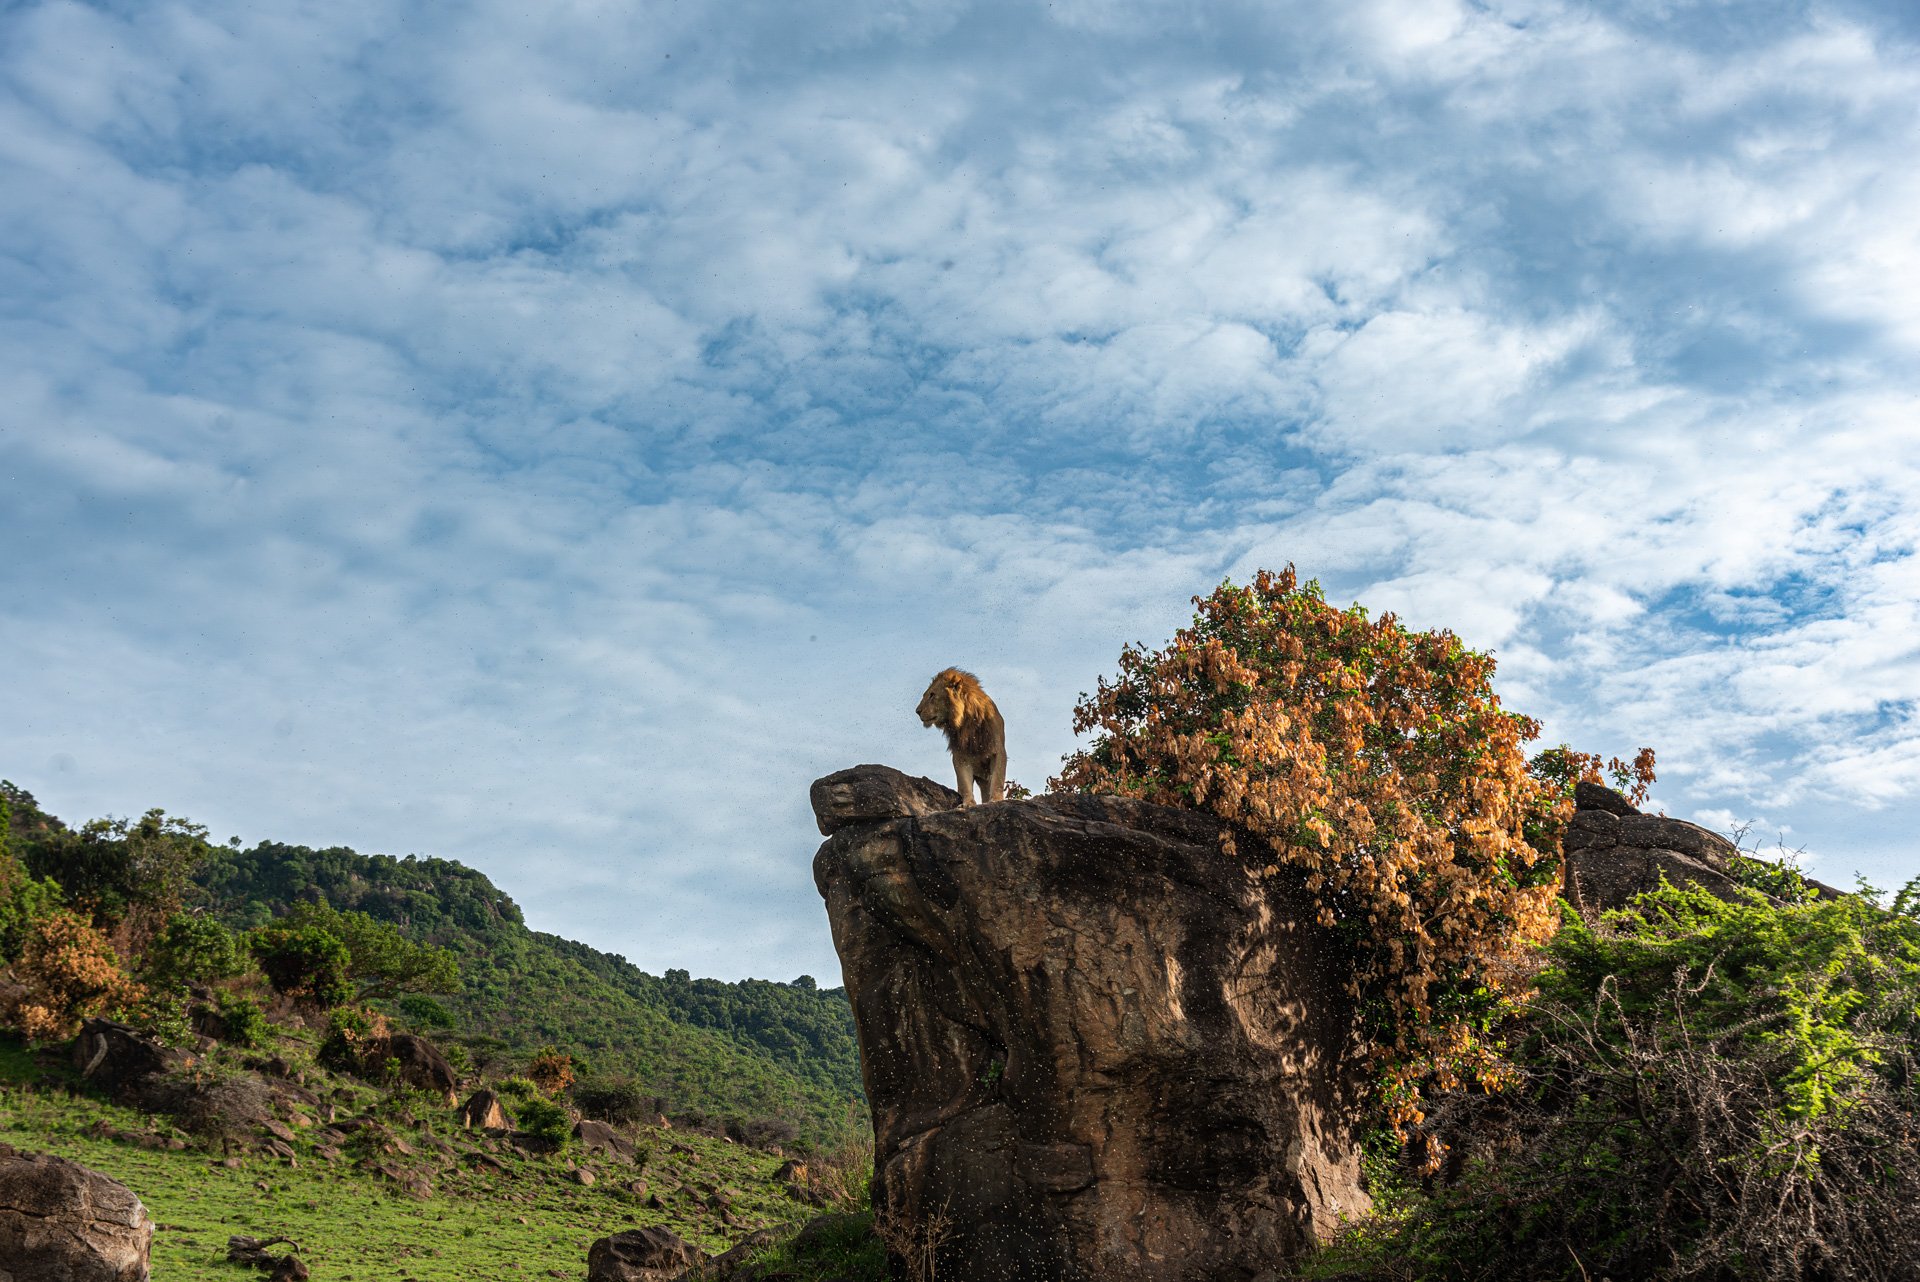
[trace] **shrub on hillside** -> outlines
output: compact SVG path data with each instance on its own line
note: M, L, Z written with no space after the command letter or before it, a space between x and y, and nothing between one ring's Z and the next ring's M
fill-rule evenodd
M272 1028L265 1013L258 1004L249 998L236 994L226 994L219 997L213 1009L218 1040L231 1045L247 1048L265 1046Z
M324 1065L339 1071L357 1073L362 1070L368 1052L389 1033L384 1017L372 1011L356 1008L340 1008L330 1012L326 1032L316 1053L317 1059Z
M423 994L411 994L400 999L397 1005L400 1013L413 1028L427 1030L447 1029L453 1027L455 1022L453 1015L439 1001Z
M64 907L64 900L60 886L52 879L35 879L11 856L0 852L0 964L19 957L36 923Z
M50 829L22 847L21 856L31 875L57 880L69 902L86 906L97 926L122 928L132 951L143 948L153 932L185 903L193 871L206 859L211 849L203 826L153 808L136 821L114 818L91 820L78 830Z
M799 1137L799 1129L791 1120L778 1117L752 1117L728 1120L725 1124L722 1132L735 1142L760 1149L784 1148L795 1143Z
M212 917L178 914L169 919L149 946L143 959L143 969L149 983L160 988L179 990L194 985L208 985L239 975L250 962L232 931Z
M519 1130L557 1146L564 1145L570 1137L573 1123L567 1109L561 1104L541 1094L534 1094L520 1101L513 1111Z
M274 991L303 1004L322 1009L334 1007L354 996L354 989L349 975L350 954L345 944L327 931L313 926L268 926L250 932L246 938L249 950Z
M1390 613L1374 619L1360 606L1336 610L1289 569L1197 598L1194 621L1160 651L1128 646L1116 676L1077 704L1074 730L1096 732L1091 747L1068 758L1055 786L1209 810L1229 825L1224 840L1268 876L1292 869L1316 902L1319 920L1352 946L1349 993L1361 1003L1373 1048L1389 1069L1387 1103L1398 1125L1418 1118L1416 1086L1423 1077L1496 1079L1501 1065L1486 1036L1525 984L1524 958L1557 927L1558 826L1572 810L1567 789L1534 775L1521 748L1538 733L1535 721L1503 709L1490 687L1495 662L1444 631L1409 632Z
M575 1080L575 1066L573 1057L548 1044L537 1051L530 1062L525 1076L534 1083L548 1096L556 1096L565 1091Z
M624 1077L581 1080L572 1086L571 1097L575 1106L585 1117L616 1123L649 1123L661 1110L660 1101L637 1081Z
M63 1039L72 1036L85 1018L123 1013L140 1000L144 990L122 970L120 961L103 932L71 911L57 910L36 918L30 925L19 957L12 968L19 986L5 1012L8 1023L31 1040Z
M539 1097L545 1093L536 1083L522 1076L513 1076L496 1081L492 1089L505 1100L520 1101Z

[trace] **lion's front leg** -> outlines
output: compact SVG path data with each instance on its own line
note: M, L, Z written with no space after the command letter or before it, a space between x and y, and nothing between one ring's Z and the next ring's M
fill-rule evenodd
M965 808L973 805L975 781L974 764L971 760L956 753L953 758L957 779L957 786L961 796L960 807Z

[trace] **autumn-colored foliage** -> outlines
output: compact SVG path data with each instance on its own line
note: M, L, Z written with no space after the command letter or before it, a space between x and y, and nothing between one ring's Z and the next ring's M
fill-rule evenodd
M71 1037L85 1018L119 1012L139 1001L143 988L126 975L105 933L68 910L53 910L33 922L13 972L21 987L10 1002L9 1023L32 1041Z
M1495 662L1444 631L1410 632L1389 615L1328 606L1316 582L1300 583L1292 568L1196 598L1197 616L1164 649L1125 648L1116 677L1076 706L1075 732L1095 731L1092 746L1069 757L1054 785L1210 810L1229 825L1228 838L1263 876L1296 869L1316 903L1319 921L1354 945L1350 990L1365 1013L1365 1036L1387 1074L1385 1103L1397 1124L1418 1118L1418 1083L1429 1076L1448 1087L1463 1073L1496 1084L1502 1067L1484 1035L1526 984L1525 957L1557 927L1558 832L1571 810L1570 787L1532 773L1522 747L1539 733L1535 721L1503 709L1490 687Z
M571 1056L549 1045L540 1049L530 1062L526 1076L548 1095L557 1095L566 1090L575 1080L576 1068Z

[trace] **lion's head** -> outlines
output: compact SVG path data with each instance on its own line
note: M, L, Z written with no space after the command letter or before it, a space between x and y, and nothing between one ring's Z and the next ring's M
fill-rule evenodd
M951 734L990 718L993 706L977 678L972 674L956 668L947 668L938 673L932 680L915 711L925 727L939 726Z

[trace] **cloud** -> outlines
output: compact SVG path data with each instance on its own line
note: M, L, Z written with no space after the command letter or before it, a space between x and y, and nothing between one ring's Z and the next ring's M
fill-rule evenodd
M831 977L835 967L809 878L808 780L861 759L945 769L909 711L929 672L954 661L979 669L1011 718L1015 777L1038 785L1070 746L1071 705L1128 641L1163 641L1219 578L1291 562L1350 599L1497 650L1504 696L1562 738L1606 752L1660 748L1663 804L1676 813L1768 816L1884 881L1905 880L1892 836L1914 812L1920 454L1912 140L1920 96L1919 33L1903 6L1756 6L1735 30L1717 4L1142 6L1106 0L1034 9L1006 4L480 7L23 4L0 18L0 544L6 547L0 650L18 673L0 743L5 771L71 817L163 804L242 835L454 856L489 871L547 927L661 968Z

